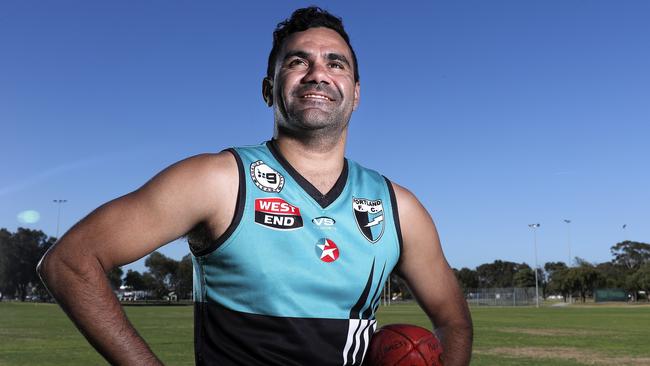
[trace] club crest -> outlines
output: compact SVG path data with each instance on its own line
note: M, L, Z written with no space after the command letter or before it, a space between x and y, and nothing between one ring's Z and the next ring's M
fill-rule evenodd
M250 175L253 181L258 188L265 192L280 192L284 185L285 179L281 174L269 166L261 160L253 162L250 166Z
M384 222L384 216L382 200L379 199L375 200L360 198L353 198L353 210L356 222L359 229L366 239L372 243L376 243L383 235L385 223Z

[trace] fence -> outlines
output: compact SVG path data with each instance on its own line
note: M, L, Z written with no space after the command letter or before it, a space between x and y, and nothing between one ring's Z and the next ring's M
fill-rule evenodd
M623 289L615 288L602 288L594 290L594 298L595 302L617 301L622 302L628 301L628 292Z
M522 306L535 305L535 290L534 286L529 288L490 288L468 289L465 296L468 304L476 306Z

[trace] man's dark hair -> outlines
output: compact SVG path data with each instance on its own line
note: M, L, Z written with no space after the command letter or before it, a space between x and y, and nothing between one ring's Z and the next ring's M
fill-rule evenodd
M354 65L354 74L355 82L359 81L358 64L355 52L350 43L349 37L345 31L341 18L335 16L325 10L318 7L314 6L295 10L289 19L284 20L278 24L273 34L273 47L269 55L267 70L267 77L273 79L275 68L275 64L276 58L285 39L291 34L312 28L323 27L331 29L337 32L346 42L351 52Z

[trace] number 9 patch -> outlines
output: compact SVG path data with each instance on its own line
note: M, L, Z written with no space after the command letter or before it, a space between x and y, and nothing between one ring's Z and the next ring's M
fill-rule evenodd
M250 166L250 174L253 181L258 188L265 192L280 192L284 185L285 179L281 174L260 160L253 162Z

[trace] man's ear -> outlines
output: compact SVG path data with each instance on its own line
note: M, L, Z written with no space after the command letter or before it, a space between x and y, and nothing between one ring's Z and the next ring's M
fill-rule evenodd
M262 85L262 95L264 100L267 105L267 106L271 107L273 104L273 81L267 77L266 76L263 80Z
M360 101L360 83L357 81L355 84L354 92L353 105L353 110L356 110Z

